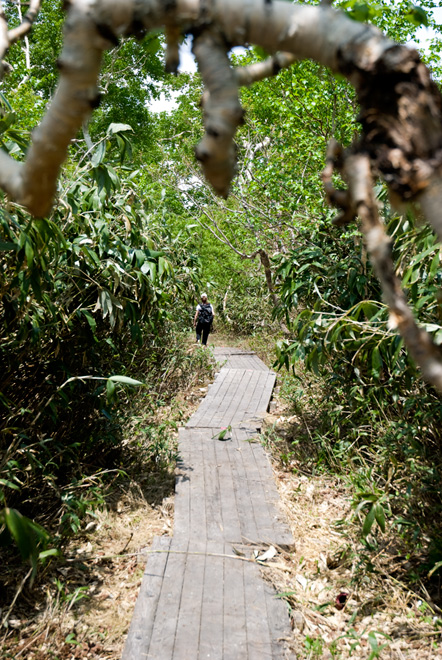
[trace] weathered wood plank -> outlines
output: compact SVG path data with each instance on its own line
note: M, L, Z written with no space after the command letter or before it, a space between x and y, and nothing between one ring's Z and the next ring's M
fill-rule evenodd
M208 416L208 422L210 420L210 425L212 428L220 426L227 426L231 417L230 410L232 406L237 407L236 400L242 395L242 389L247 383L251 375L243 370L233 370L232 373L234 374L228 388L225 392L223 399L219 403L212 416L213 417Z
M290 530L279 507L280 500L269 458L260 443L251 441L244 431L238 430L237 435L243 446L242 457L245 463L247 472L247 483L254 507L256 523L261 534L261 540L272 542L284 547L294 545L294 540ZM261 497L266 501L263 505Z
M233 438L237 441L226 447L232 468L233 485L236 503L241 529L241 536L244 540L255 542L260 540L258 528L255 519L255 514L250 491L248 484L247 475L242 458L242 448L238 444L236 433L234 431Z
M180 544L174 540L171 545L171 552L167 563L160 595L147 657L150 660L173 660L176 630L182 595L184 576L186 567L188 544L184 542ZM176 549L180 553L175 553Z
M149 555L127 637L122 656L122 660L134 660L132 659L145 660L148 656L148 649L153 628L166 565L169 556L167 552L170 548L171 538L163 536L154 538L151 549L153 553ZM161 552L155 553L156 550Z
M224 532L221 507L221 497L222 497L219 479L217 459L215 449L215 444L218 440L212 437L212 432L207 430L204 443L204 455L203 459L204 463L203 469L204 473L205 490L207 533L207 539L211 541L224 539Z
M236 390L237 383L243 374L235 370L230 370L226 371L226 375L219 389L215 394L209 393L199 408L200 414L196 416L190 425L210 428L212 425L212 419L223 405L227 408L232 392Z
M233 378L233 374L227 369L222 369L209 389L207 395L201 402L197 410L189 419L186 425L188 427L194 427L199 425L201 420L203 420L208 411L212 410L213 406L216 405L217 398L219 398L219 393L222 388L227 386L228 382Z
M187 557L180 605L177 624L173 656L173 660L187 660L198 657L201 618L203 599L203 593L206 559L206 544L193 537L189 548L190 552ZM198 552L202 554L191 554Z
M206 508L206 499L204 473L203 464L204 466L203 438L202 433L194 430L191 434L191 442L192 444L191 457L192 470L190 476L190 519L189 538L196 541L205 540L207 535Z
M246 620L248 647L249 657L255 660L273 660L272 645L272 638L267 617L267 609L266 594L260 572L259 567L254 564L245 564L244 569L245 599L247 604L246 609Z
M264 414L267 412L269 404L271 398L275 383L276 379L276 375L272 372L267 372L267 379L262 392L261 397L258 403L257 409Z
M235 497L231 464L229 458L229 454L226 447L227 442L217 441L214 445L217 465L221 500L221 511L224 539L234 542L241 542L241 527ZM213 429L213 434L217 433L217 429Z
M254 457L250 442L243 442L238 457L243 463L244 477L244 487L248 490L253 514L255 520L257 531L257 536L250 540L270 542L277 541L273 538L275 532L274 525L276 521L276 511L272 503L270 503L267 496L268 492L269 479L263 481ZM269 478L273 481L273 477Z
M190 520L190 480L193 469L191 465L190 442L190 431L180 429L178 445L179 449L180 457L178 461L175 479L174 520L174 537L187 539L189 534Z
M252 371L251 376L247 387L243 394L241 401L233 413L231 418L230 423L235 426L244 421L251 416L250 409L251 402L257 388L260 388L262 377L259 371Z
M283 639L289 636L291 630L288 610L287 605L282 599L277 598L277 594L272 586L263 581L263 586L266 598L267 617L271 638L272 660L282 660L287 657L284 653Z
M248 655L244 587L244 562L237 560L225 558L224 563L224 617L223 660L253 660L252 656ZM230 544L225 544L225 554L233 554L232 548Z
M212 422L215 425L223 425L228 426L233 424L235 418L242 418L244 407L243 400L249 390L254 387L254 378L255 372L249 370L243 372L243 375L237 386L237 388L233 395L229 406L225 406L218 411L218 415L213 417Z
M208 556L206 560L206 568L204 578L204 586L202 600L202 610L200 632L199 660L207 659L214 660L224 660L223 651L224 629L224 558L220 555L224 555L224 542L207 541L207 553L219 554L219 557Z

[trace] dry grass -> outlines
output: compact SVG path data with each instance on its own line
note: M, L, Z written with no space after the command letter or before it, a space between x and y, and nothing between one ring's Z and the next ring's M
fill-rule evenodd
M144 568L145 560L143 549L149 547L154 537L169 533L173 525L173 501L168 497L159 504L149 501L149 491L155 487L151 479L145 491L133 484L113 498L109 509L98 514L96 520L89 524L89 531L71 542L64 552L64 560L57 563L55 570L48 573L36 588L19 601L10 622L10 631L3 639L2 657L25 658L29 660L85 658L108 660L120 658L125 636L128 629ZM167 475L163 474L159 486L164 490ZM173 487L173 475L169 475L169 492Z
M307 658L371 660L375 658L401 660L410 658L422 660L436 660L442 657L442 622L441 611L429 598L425 601L400 579L407 571L406 557L401 557L395 539L386 532L381 538L377 552L369 552L359 540L360 522L351 522L351 486L342 480L325 475L303 474L305 464L292 455L289 463L281 464L280 456L287 453L286 442L272 433L273 441L269 443L274 459L274 466L283 508L292 529L296 543L296 550L289 555L281 551L262 573L286 599L291 611L293 634L288 643L297 658ZM287 432L289 423L285 417L283 405L279 402L272 417ZM346 600L343 609L336 608L337 599ZM299 421L293 418L291 423L295 429ZM308 449L304 447L300 453L308 454Z

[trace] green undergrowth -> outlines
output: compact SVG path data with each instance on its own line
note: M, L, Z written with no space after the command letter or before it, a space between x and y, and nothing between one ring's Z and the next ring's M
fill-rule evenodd
M72 432L45 438L45 442L13 443L6 455L8 460L2 462L2 477L9 484L20 484L20 489L11 488L7 495L7 507L31 523L23 529L26 535L34 531L35 537L28 540L29 552L39 553L33 557L20 556L17 547L22 550L20 543L12 544L5 531L0 563L1 598L0 605L7 612L21 580L29 570L29 558L34 566L33 577L40 586L63 558L63 547L68 540L82 535L99 510L111 506L119 492L134 491L149 493L148 502L160 504L164 498L173 493L175 464L177 455L177 429L187 413L182 393L206 381L214 369L210 351L189 348L187 335L170 333L169 341L134 352L130 374L144 384L137 387L116 381L110 397L104 381L78 383L76 387L85 389L84 396L93 400L87 412L82 396L77 407L71 406ZM26 585L27 598L33 598Z
M395 571L413 587L425 589L435 601L441 603L440 582L442 575L442 532L440 528L442 505L442 400L432 387L426 385L408 353L383 300L379 284L373 273L357 223L338 231L324 218L312 228L301 230L305 239L287 255L277 255L280 303L275 315L284 319L291 335L277 342L275 366L290 374L284 380L283 394L298 421L286 459L292 455L301 456L311 473L326 471L342 476L351 485L354 518L361 521L360 530L364 556L374 556L393 543L399 558ZM382 185L376 189L388 233L392 242L392 255L396 270L418 323L430 333L437 347L442 342L441 269L441 245L429 229L421 224L410 211L400 217L390 209Z
M400 405L380 403L374 391L368 406L366 396L348 398L344 387L338 388L330 378L314 376L299 366L297 375L286 373L282 380L281 395L293 420L287 443L280 453L281 462L295 471L300 469L313 477L325 473L340 478L351 495L352 513L348 519L335 521L341 533L356 524L360 541L360 570L355 580L375 570L375 558L388 558L390 574L428 601L440 612L442 607L441 577L442 573L442 535L440 524L442 505L441 477L442 473L441 431L442 403L433 393L417 387L400 401Z

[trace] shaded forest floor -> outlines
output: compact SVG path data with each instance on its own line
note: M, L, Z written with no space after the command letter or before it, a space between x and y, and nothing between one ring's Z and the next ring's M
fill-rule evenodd
M304 457L309 454L308 442L293 452L293 438L308 422L294 413L283 393L277 389L262 437L272 456L283 507L294 533L297 548L290 555L278 549L278 554L262 568L264 577L273 584L290 609L293 632L288 644L297 658L354 658L363 660L415 658L433 660L441 657L440 643L442 624L439 608L430 597L424 599L425 584L411 584L406 556L402 556L395 537L386 532L375 552L360 541L361 524L352 511L352 483L325 470L315 471ZM169 466L154 470L115 488L107 497L107 504L65 548L64 557L48 567L31 590L26 584L9 617L9 628L2 636L2 658L115 660L120 658L142 576L149 546L154 536L171 533L173 526L173 460ZM173 405L179 405L181 419L185 420L196 408L205 393L209 378L201 374L191 387L180 393ZM215 345L234 345L255 350L270 365L272 360L266 339L252 339L248 342L214 334ZM172 415L172 410L166 406L160 411L157 422Z

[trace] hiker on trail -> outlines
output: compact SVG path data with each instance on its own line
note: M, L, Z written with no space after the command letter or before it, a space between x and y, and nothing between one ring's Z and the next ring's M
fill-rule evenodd
M201 301L197 306L194 321L194 327L196 330L196 340L197 344L202 339L202 345L206 346L209 333L211 329L214 316L213 306L208 301L207 294L203 293L201 296Z

